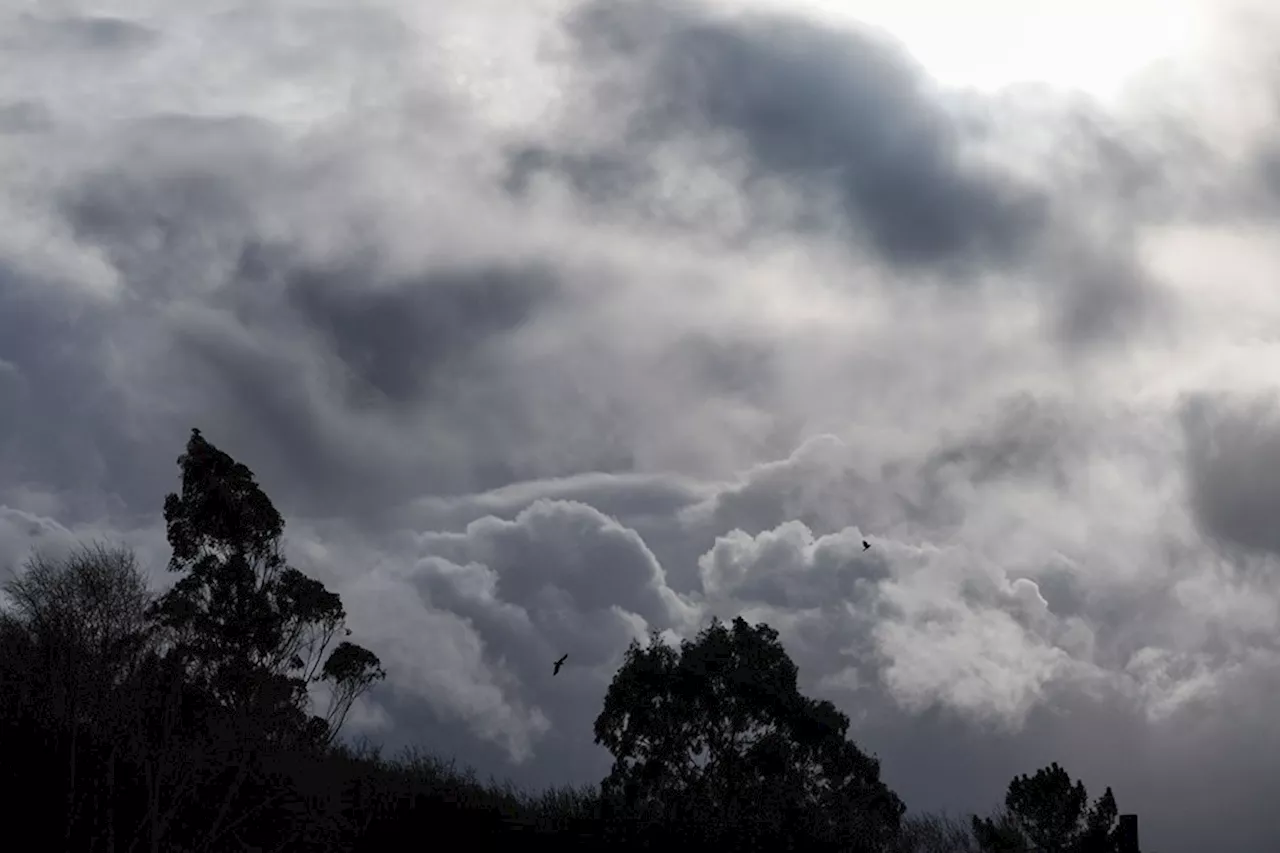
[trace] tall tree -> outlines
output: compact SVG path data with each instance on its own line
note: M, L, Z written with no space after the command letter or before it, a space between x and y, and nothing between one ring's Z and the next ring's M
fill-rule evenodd
M1090 806L1086 789L1081 781L1073 781L1067 772L1055 762L1031 776L1018 776L1010 782L1005 801L1005 814L1002 820L972 818L974 832L982 850L991 853L1024 850L1029 846L1047 853L1114 853L1117 847L1116 829L1119 812L1110 787Z
M632 815L702 829L740 847L794 843L858 850L881 850L896 833L905 806L879 779L879 764L846 738L849 720L829 702L805 698L797 689L797 669L768 625L751 626L739 616L729 628L717 620L677 650L653 635L646 647L633 642L607 693L603 709L595 723L595 737L615 756L611 772L601 785L603 794Z
M168 570L184 574L151 611L166 631L170 653L178 656L198 683L240 722L248 721L270 739L302 735L321 742L333 739L353 701L385 675L375 654L346 640L331 647L346 618L339 596L286 563L282 545L284 521L248 468L207 441L195 428L180 459L181 492L167 496L163 511L172 552ZM332 698L326 714L306 720L309 684L325 683Z

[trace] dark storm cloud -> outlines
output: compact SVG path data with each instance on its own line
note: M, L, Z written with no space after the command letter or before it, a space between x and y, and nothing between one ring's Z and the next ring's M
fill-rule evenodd
M798 192L819 200L833 190L855 234L868 234L872 245L892 263L908 266L1009 261L1022 255L1044 224L1047 200L996 172L964 164L958 131L942 110L928 80L895 45L857 31L833 32L790 18L703 19L689 7L673 4L595 3L578 16L571 25L587 56L604 64L625 56L644 75L639 87L641 105L628 126L628 138L657 142L674 135L730 131L742 144L755 174L795 181ZM609 174L607 163L590 164L587 174ZM821 206L806 213L821 216Z
M554 291L555 277L548 269L436 270L417 280L384 284L362 280L360 271L301 273L289 283L286 297L327 340L345 364L363 382L394 403L425 403L432 385L444 380L462 358L475 357L484 342L516 330Z
M45 489L64 494L62 512L96 514L119 508L97 491L108 483L124 494L137 494L139 466L129 461L142 447L130 436L104 426L124 421L125 402L118 387L103 379L103 364L109 360L114 324L93 304L63 290L57 277L16 269L0 255L0 458L8 485L39 484ZM76 484L92 484L93 488L76 489Z
M585 70L585 97L596 109L581 120L583 138L561 149L536 141L514 148L507 188L527 196L540 176L557 176L589 204L674 228L716 232L734 245L777 240L782 233L835 239L874 252L903 281L917 273L955 285L994 274L1029 288L1043 300L1054 336L1077 351L1130 338L1159 316L1163 298L1134 253L1133 223L1190 215L1187 210L1204 208L1207 155L1193 134L1175 120L1122 124L1091 105L1041 91L1039 97L981 96L941 89L894 43L871 31L826 29L794 17L751 14L717 16L685 3L586 3L567 20ZM1105 209L1113 227L1099 236L1085 223Z
M641 184L654 178L653 174L642 163L634 162L618 154L602 153L574 153L553 151L535 144L523 144L512 147L503 182L505 189L518 197L529 192L538 175L545 173L552 173L565 179L578 194L593 203L601 206L624 199Z
M60 193L61 210L79 240L100 248L127 280L129 292L146 301L170 297L207 281L215 291L238 257L256 237L262 218L283 201L287 174L280 137L270 124L247 116L212 118L181 115L152 116L128 124L89 168L65 181Z
M168 114L131 121L83 169L62 180L55 198L78 243L102 254L119 274L124 286L116 303L98 310L100 321L133 344L151 349L143 355L175 401L206 391L225 405L254 401L246 410L287 423L294 432L279 447L297 461L304 448L315 448L316 427L309 413L296 413L297 374L279 368L288 355L287 317L269 286L238 277L237 260L256 243L263 218L279 212L290 203L279 137L270 123L242 116L215 118ZM178 440L195 424L167 418L148 427ZM270 337L256 341L239 320L251 318L257 329L270 329ZM238 372L232 388L219 387L222 378ZM197 369L181 374L195 360ZM299 470L318 470L313 464Z
M1213 199L1213 212L1221 219L1272 222L1280 215L1280 147L1273 135L1267 134L1251 145L1244 163L1228 174L1234 179L1226 183ZM1280 74L1273 73L1262 97L1274 104L1280 96Z
M20 17L14 30L0 37L0 50L23 50L38 53L50 51L66 51L80 55L129 51L152 44L156 38L155 32L144 25L121 18L105 16L77 16L43 17L28 14Z
M74 534L52 519L0 504L0 583L6 581L23 563L31 554L33 549L43 550L53 555L60 549L68 548L74 541Z
M249 296L248 303L261 302L257 311L187 311L173 318L172 357L201 379L208 412L237 445L265 456L263 471L287 484L286 498L308 502L308 494L324 494L355 512L380 510L421 491L424 480L440 491L508 482L511 476L497 469L486 473L481 457L450 459L431 453L431 433L421 436L428 444L407 452L393 414L449 405L494 368L486 365L487 343L499 344L549 292L555 280L544 270L495 269L446 269L403 282L382 282L374 269L328 273L285 269L280 299ZM364 448L353 458L347 449L353 440ZM490 464L500 464L502 448L498 446ZM392 413L391 423L381 422L383 412Z
M1072 437L1070 421L1054 402L1039 399L1029 394L1020 394L998 408L993 420L972 434L944 441L944 445L928 455L921 466L921 475L928 481L957 477L976 484L998 479L1023 477L1046 478L1061 485L1065 484L1067 457L1061 445Z
M776 347L744 336L736 338L722 338L706 333L695 332L675 341L662 355L659 369L682 374L698 386L710 389L717 394L759 402L763 400L763 393L777 381Z
M1252 398L1206 395L1189 399L1180 414L1186 442L1186 474L1191 506L1203 530L1227 544L1280 556L1280 438L1280 403L1274 394L1262 394Z
M1066 342L1081 345L1125 339L1126 334L1154 315L1161 305L1160 295L1135 258L1129 246L1081 246L1062 262L1064 269L1069 270L1067 281L1059 293L1058 312L1055 323L1059 337Z
M38 102L22 100L15 102L0 104L0 134L19 134L40 132L48 129L51 121L48 111Z
M121 304L92 316L105 335L137 323L149 329L142 339L158 358L146 357L157 381L171 385L173 396L197 403L185 419L171 418L152 427L179 440L195 419L239 451L265 458L262 475L281 487L285 503L316 509L315 495L329 493L353 511L373 510L420 490L423 478L445 491L489 487L512 480L498 443L489 458L443 458L422 448L406 459L396 430L374 422L384 410L399 418L430 403L438 414L503 370L504 353L497 350L526 322L554 304L561 280L554 258L426 258L395 264L398 235L352 228L317 253L316 203L342 199L352 154L309 146L293 152L274 126L259 119L166 115L135 122L86 172L63 181L59 204L81 245L101 251L125 281ZM28 323L11 345L33 354L42 328ZM94 384L94 364L71 361L90 373L77 382L60 382L69 395ZM350 440L365 448L357 458L347 452ZM340 214L357 218L349 205Z
M66 213L81 240L102 247L127 277L131 291L140 297L168 296L189 289L193 279L208 279L209 303L232 311L247 325L273 326L295 311L306 328L318 333L358 378L397 403L421 397L433 368L476 349L483 340L513 330L555 292L555 273L547 266L459 265L425 269L417 275L389 272L378 243L357 244L328 264L309 258L299 242L267 237L264 220L292 210L306 200L299 186L315 163L290 164L279 136L270 126L250 118L212 119L172 116L141 122L121 154L129 163L92 172L64 192ZM340 176L342 164L333 162L321 177L329 182ZM277 195L264 203L267 190Z

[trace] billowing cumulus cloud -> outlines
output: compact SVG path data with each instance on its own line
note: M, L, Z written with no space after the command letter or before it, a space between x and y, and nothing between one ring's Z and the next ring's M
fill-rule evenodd
M911 807L984 810L1012 777L1057 759L1143 817L1144 844L1165 851L1272 851L1280 838L1266 784L1280 765L1270 707L1280 655L1276 359L1274 78L1257 44L1268 22L1235 29L1224 14L1222 63L1155 72L1130 99L1113 103L1028 85L992 93L946 87L886 32L753 0L662 2L375 2L355 11L321 0L221 5L164 2L0 11L0 521L0 571L10 572L30 551L106 536L134 546L159 585L168 582L160 509L191 426L252 468L287 518L291 558L342 595L354 630L383 660L390 678L352 714L351 726L393 745L417 743L529 784L594 781L608 766L589 729L626 644L651 632L686 638L713 616L762 619L777 627L808 692L837 701Z

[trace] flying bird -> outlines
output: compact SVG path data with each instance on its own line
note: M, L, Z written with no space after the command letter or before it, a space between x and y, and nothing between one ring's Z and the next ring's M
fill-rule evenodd
M560 670L564 664L568 656L567 653L558 660L554 662L553 676L557 674Z
M863 539L862 543L864 551L869 549L871 546L869 542Z

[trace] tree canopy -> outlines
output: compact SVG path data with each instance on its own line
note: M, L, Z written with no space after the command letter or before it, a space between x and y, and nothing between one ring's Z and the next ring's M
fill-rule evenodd
M151 613L166 631L171 648L216 700L242 720L250 720L272 738L297 732L303 727L318 740L331 740L355 699L385 675L375 654L346 640L332 645L346 617L339 597L285 562L282 545L284 521L246 465L235 461L193 429L184 453L179 458L182 491L165 497L164 514L172 555L168 569L184 575L156 604ZM309 684L323 682L332 696L327 713L304 723Z
M982 850L988 853L1000 853L1025 850L1030 847L1050 853L1114 853L1118 850L1117 807L1110 787L1090 807L1086 790L1082 782L1072 780L1069 774L1055 762L1031 776L1021 775L1010 781L1005 800L1004 820L973 817L973 830Z
M715 620L694 639L674 648L653 635L646 647L633 642L607 693L603 709L595 723L595 737L615 756L612 770L601 786L603 794L641 821L660 820L685 827L682 831L733 838L740 847L793 843L872 851L883 849L898 827L905 806L879 779L879 763L846 738L850 720L829 702L805 698L797 688L797 669L768 625L751 626L739 616L729 627Z

